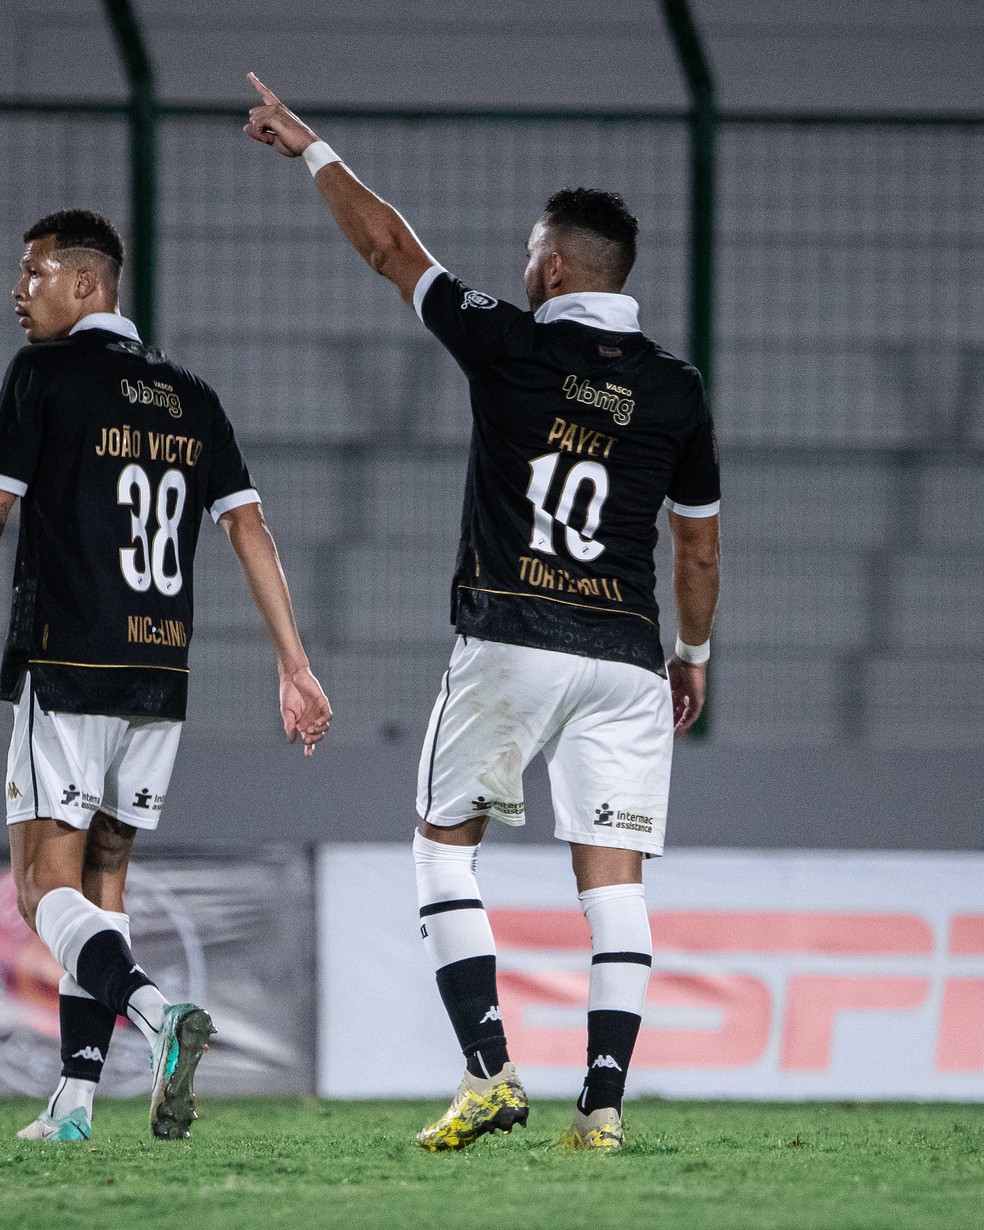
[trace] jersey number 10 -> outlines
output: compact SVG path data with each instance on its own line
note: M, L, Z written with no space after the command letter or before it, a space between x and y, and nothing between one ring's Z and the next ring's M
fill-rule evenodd
M531 476L526 495L533 505L534 513L530 547L534 550L548 554L557 554L553 543L555 521L564 526L567 550L576 560L591 561L599 557L606 547L595 539L603 506L609 490L608 474L604 466L594 461L578 461L568 472L554 514L547 512L545 503L562 454L555 453L542 456L530 462ZM587 504L583 529L577 530L568 523L581 486L586 483L591 484L592 492Z
M142 466L130 463L120 474L117 491L117 504L131 506L131 547L120 549L120 565L125 582L136 592L146 592L152 583L160 593L170 597L180 592L183 584L178 549L178 529L186 498L186 481L181 471L173 469L166 471L159 482L155 499L150 480ZM151 542L148 536L148 525L152 506L155 507L157 529ZM173 572L167 570L169 544L173 550Z

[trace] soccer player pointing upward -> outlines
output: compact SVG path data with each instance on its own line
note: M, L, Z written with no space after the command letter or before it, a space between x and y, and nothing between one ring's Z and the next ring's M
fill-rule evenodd
M206 1011L194 1004L170 1004L132 956L124 897L128 859L137 829L156 829L170 781L186 707L194 557L203 510L228 534L275 649L285 733L311 753L326 731L332 712L298 637L287 585L248 470L218 397L205 383L141 341L132 322L120 315L116 296L124 249L113 225L97 214L73 209L44 217L26 232L20 277L13 291L16 312L29 342L11 361L0 395L0 532L18 498L21 511L10 628L0 674L0 696L14 703L14 724L7 769L7 818L19 909L66 972L59 985L63 1077L42 1115L18 1135L32 1140L88 1139L95 1091L118 1015L127 1017L146 1037L153 1055L152 1132L164 1138L185 1137L194 1117L192 1079L213 1027Z
M641 878L643 857L662 854L673 735L689 729L703 707L710 632L718 594L719 477L711 422L698 373L641 334L636 301L620 293L634 261L637 224L617 194L566 188L552 197L530 234L525 280L530 312L464 286L433 260L398 213L359 182L334 151L251 74L263 104L251 110L246 133L288 157L303 155L340 229L373 269L387 277L456 360L470 382L473 436L451 616L459 636L430 721L420 762L414 847L422 936L467 1064L464 1078L449 1110L416 1138L426 1150L461 1149L486 1132L526 1123L528 1100L509 1056L497 999L494 941L474 873L479 844L490 818L515 826L525 822L521 774L541 751L549 768L557 837L570 843L578 896L592 935L586 1076L564 1144L573 1148L616 1149L623 1139L620 1105L645 1002L653 950ZM673 539L677 653L665 664L660 642L653 559L657 516L665 503Z

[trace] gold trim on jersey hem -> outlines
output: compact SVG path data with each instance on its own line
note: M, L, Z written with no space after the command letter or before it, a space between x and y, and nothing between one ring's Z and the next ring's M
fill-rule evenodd
M189 674L189 668L180 668L156 665L120 664L99 664L43 659L28 659L28 665L60 665L92 669L110 669L161 670Z
M530 594L513 591L494 590L481 587L467 585L459 583L458 588L500 596L512 596L544 600L572 606L581 609L614 614L627 614L641 619L655 626L655 621L644 615L630 610L598 607L587 604L577 603L543 594Z

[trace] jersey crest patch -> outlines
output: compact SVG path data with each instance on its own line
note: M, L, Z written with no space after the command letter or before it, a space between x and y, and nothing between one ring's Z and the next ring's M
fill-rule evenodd
M462 311L470 307L481 309L492 309L498 306L498 299L483 293L470 289L465 292L461 306Z

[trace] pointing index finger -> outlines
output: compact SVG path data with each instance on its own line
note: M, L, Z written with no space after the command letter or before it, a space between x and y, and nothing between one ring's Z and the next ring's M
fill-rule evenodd
M278 96L271 90L251 71L247 75L248 79L260 95L264 103L268 105L273 105L280 102Z

